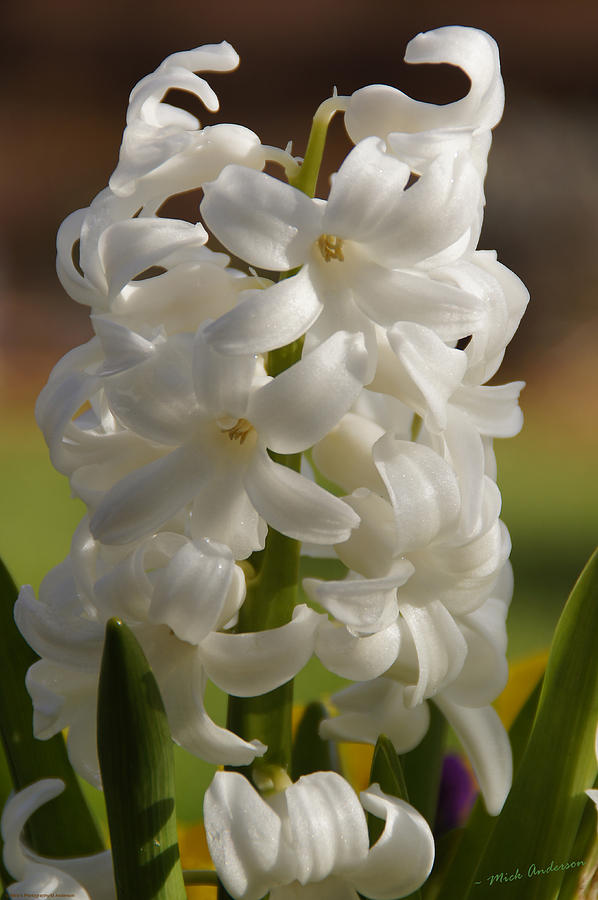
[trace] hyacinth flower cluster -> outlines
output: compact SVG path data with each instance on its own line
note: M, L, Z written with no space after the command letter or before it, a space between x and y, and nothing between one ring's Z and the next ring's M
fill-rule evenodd
M444 716L463 745L490 815L499 814L512 783L510 739L491 705L507 681L505 621L512 591L509 533L501 520L493 439L515 436L523 424L518 398L523 383L491 384L529 299L524 285L491 251L477 249L484 210L484 180L492 130L502 115L504 95L496 43L482 31L455 26L420 34L406 48L409 63L448 63L463 68L472 83L466 97L443 106L413 100L392 86L374 85L325 101L317 112L304 160L265 144L248 128L234 124L206 125L164 99L170 89L189 91L214 113L219 101L200 73L233 70L239 58L226 42L172 55L132 90L118 166L91 205L70 215L59 230L57 270L72 299L89 307L94 337L58 362L39 398L36 413L54 464L88 508L66 559L46 576L37 597L28 586L21 589L14 615L23 637L41 658L27 672L37 738L47 739L68 727L68 753L76 772L101 787L96 728L97 691L107 621L116 618L130 627L155 674L173 740L200 759L221 766L205 796L204 819L211 859L228 894L238 900L257 900L393 898L409 895L428 878L435 854L430 824L412 805L373 784L359 795L337 771L313 771L292 783L287 768L289 684L315 653L326 669L353 682L332 698L337 713L321 724L322 739L374 743L385 733L399 755L418 748L428 731L432 706ZM108 854L62 864L27 853L17 838L29 814L58 789L49 781L14 799L5 816L6 864L18 882L8 893L54 884L81 898L114 897ZM314 195L328 122L341 113L352 146L323 199ZM304 579L305 602L296 602L301 553L336 558L347 572L340 580ZM195 224L162 214L168 199L197 188L202 192ZM228 728L213 722L203 704L208 680L230 696ZM381 820L381 836L369 846L366 813ZM273 697L265 718L255 700Z

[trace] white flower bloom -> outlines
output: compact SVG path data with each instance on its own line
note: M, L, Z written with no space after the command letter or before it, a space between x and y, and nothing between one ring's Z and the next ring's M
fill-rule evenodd
M469 245L477 216L480 182L465 145L444 154L441 147L416 184L406 189L411 168L386 152L384 142L371 137L356 145L334 177L328 202L314 199L267 175L237 166L227 167L216 181L205 186L201 210L207 225L227 248L252 264L274 271L286 271L302 265L301 272L261 292L250 292L236 308L212 324L205 334L215 347L226 353L263 352L293 341L310 329L309 347L340 328L363 332L375 367L374 321L388 327L399 320L417 321L437 329L444 339L455 341L475 330L482 314L479 301L465 290L427 276L430 265L437 265L440 253L447 264L463 255L462 241Z
M245 581L228 548L205 540L192 541L178 533L160 532L136 546L116 550L100 546L90 536L84 521L75 535L71 556L45 577L38 602L27 585L21 591L15 607L15 619L26 640L42 658L28 670L27 686L34 703L34 732L38 738L47 739L68 726L68 752L74 767L88 780L99 783L95 733L97 687L106 620L116 615L128 623L142 646L159 684L173 738L189 751L212 763L248 764L266 749L259 741L247 742L213 723L202 704L208 677L226 692L244 696L266 693L291 679L311 657L320 616L304 606L297 607L292 621L279 628L247 634L232 634L225 629L232 624L245 595Z
M2 814L1 827L4 846L3 856L5 868L18 881L7 887L9 897L67 896L79 900L115 900L116 896L110 851L80 858L52 859L40 856L27 847L21 836L27 821L37 809L60 794L64 789L64 783L57 779L47 779L31 784L9 799Z
M376 784L360 794L361 803L346 781L334 772L317 772L303 777L280 793L262 798L242 775L218 771L205 796L204 814L209 850L219 875L228 892L238 900L257 900L269 891L272 900L312 899L357 900L357 891L367 897L382 900L405 896L418 888L428 876L434 859L434 842L424 818L405 802L382 793ZM386 820L385 829L374 846L368 850L368 835L364 809Z
M471 86L467 96L453 103L438 105L414 100L395 88L385 85L373 85L360 89L351 96L345 117L345 126L355 144L372 134L383 138L395 132L409 133L469 128L487 132L498 123L502 115L504 103L504 90L500 72L499 52L495 41L482 30L460 26L446 26L415 36L407 46L405 61L409 63L447 63L462 68L471 80Z

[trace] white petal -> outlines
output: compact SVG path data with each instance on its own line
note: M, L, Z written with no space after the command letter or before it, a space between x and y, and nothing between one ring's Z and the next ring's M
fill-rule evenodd
M409 178L410 172L409 166L385 152L385 143L375 137L364 140L349 153L338 172L333 176L331 189L322 224L324 232L360 242L374 240L388 214L390 204L396 204Z
M204 797L204 820L209 851L219 876L228 891L239 900L257 900L267 894L271 886L280 880L276 877L278 868L282 825L278 816L261 798L244 776L233 772L217 772Z
M351 875L351 881L360 893L373 900L392 900L409 895L420 887L429 875L434 861L435 851L434 840L427 822L419 812L403 800L383 793L377 784L360 793L361 802L367 811L385 820L385 828L379 839L370 849L366 859Z
M206 684L206 677L197 648L183 642L169 633L167 629L152 628L135 630L159 685L173 739L185 749L209 763L217 765L249 765L267 749L259 740L245 741L232 732L215 724L205 710L203 698Z
M244 578L242 584L237 576L240 572L235 565L229 547L207 540L195 543L188 543L177 552L157 578L148 615L151 621L168 625L180 639L197 645L213 630L226 623L240 606L244 598ZM232 590L237 595L231 607L229 596ZM223 612L230 609L230 613L223 616Z
M508 735L494 709L490 706L473 709L457 705L441 694L433 699L456 733L471 763L482 792L487 811L491 815L499 815L511 786L512 776L512 756Z
M35 885L47 885L57 892L58 886L79 900L87 900L87 896L81 885L94 900L113 900L116 896L112 871L112 859L109 851L85 857L62 859L44 858L30 850L21 840L21 834L30 816L42 805L60 794L65 787L60 779L44 779L28 786L14 795L7 803L2 815L2 834L4 842L4 862L8 870L17 878L24 880L24 884L37 896ZM11 885L12 896L19 896L18 885Z
M302 604L294 609L292 621L283 626L263 631L235 634L213 632L201 642L200 649L203 664L210 679L223 690L236 696L256 696L270 691L290 680L301 670L311 657L314 650L316 630L323 617Z
M380 734L386 734L392 742L398 753L408 752L419 744L429 727L429 704L423 703L411 709L406 706L404 700L404 686L385 677L381 677L368 682L352 685L333 695L331 700L339 710L340 715L324 720L320 726L320 734L324 739L345 740L375 744Z
M320 544L330 544L346 540L359 521L358 517L347 504L292 470L276 463L264 452L255 452L247 471L245 486L248 494L259 514L271 525L279 531L298 540Z
M412 63L448 63L463 68L472 81L469 93L461 100L441 106L414 100L394 88L383 85L374 85L363 88L352 95L345 117L346 128L353 141L357 142L369 135L384 137L391 132L414 132L432 129L471 126L489 128L494 126L501 118L504 101L504 93L500 72L498 49L492 38L481 30L459 26L447 26L428 32L419 34L408 43L405 61Z
M183 221L160 218L136 218L114 223L103 232L98 243L98 252L105 271L110 293L115 295L131 280L152 265L158 265L174 250L182 246L198 247L204 245L208 236L201 224L194 225Z
M218 352L207 340L204 326L201 326L195 337L193 353L193 377L198 401L208 413L216 418L226 416L241 418L245 415L249 395L256 371L257 361L256 357L250 354L231 356Z
M318 633L316 647L316 654L329 671L354 681L368 681L384 673L396 660L400 646L400 631L395 623L382 631L363 637L355 637L343 626L337 626L330 622L323 622Z
M402 322L394 326L388 333L388 341L395 355L388 386L392 388L392 393L421 416L429 430L438 432L446 428L447 420L446 408L449 400L461 383L467 367L467 357L464 352L447 347L432 330L412 322ZM375 382L371 387L386 392L390 392Z
M397 538L396 554L403 554L428 544L440 534L447 531L455 521L460 511L461 499L457 480L450 466L437 454L425 446L396 439L392 433L386 433L375 445L373 451L374 460L387 488L396 520Z
M321 473L349 493L363 486L372 491L380 494L384 494L384 485L372 461L372 448L376 441L383 435L384 431L378 424L364 417L349 412L313 449L312 458Z
M472 294L445 282L438 281L427 274L390 269L372 262L364 262L357 271L352 287L356 302L366 315L381 325L389 327L400 321L416 322L435 331L441 340L456 341L472 332L483 318L484 308L479 299Z
M98 506L90 522L91 533L96 539L108 544L124 544L150 534L166 522L191 500L208 474L206 467L195 444L187 444L156 461L143 466L121 480L109 490Z
M362 634L381 631L396 621L398 610L396 591L398 587L406 582L415 569L408 560L402 560L400 573L394 570L392 576L378 579L348 578L342 581L319 581L315 579L304 579L303 584L304 589L310 598L321 605L337 619L355 632Z
M247 416L254 424L268 447L282 454L303 451L314 444L335 426L351 406L361 389L366 375L367 355L362 336L340 331L253 394L248 407Z
M456 391L452 402L459 406L475 425L481 434L497 437L512 437L520 432L523 422L523 414L517 403L520 393L526 382L513 382L508 384L497 386L482 386L478 387L462 386Z
M194 538L207 537L229 546L236 560L247 558L253 551L263 549L267 532L267 526L254 507L245 490L241 472L230 468L215 473L201 486L193 503L191 522L191 533Z
M302 885L311 881L318 882L332 873L339 873L350 868L365 858L368 851L368 835L365 817L356 794L345 779L334 772L316 772L301 778L286 789L285 794L292 845L296 855L297 879Z
M457 677L463 666L467 652L467 644L453 618L440 601L432 599L424 608L416 607L406 603L401 603L400 608L402 618L406 622L415 645L418 667L417 683L406 687L405 696L409 706L414 707L428 697L434 696L445 684L449 684ZM406 671L402 671L400 655L396 664L388 675L409 682L408 663Z
M85 889L67 874L52 866L29 863L27 867L27 872L24 879L7 887L6 892L9 898L14 899L26 897L68 897L74 900L90 900L90 896Z
M263 290L247 291L240 295L239 304L232 310L211 323L205 331L206 340L219 352L229 354L263 353L286 345L302 336L313 324L322 311L322 303L312 283L309 266L304 266L296 275L285 279Z
M335 549L339 558L349 568L368 578L384 577L390 570L395 554L397 539L395 518L390 503L375 493L360 488L351 495L345 498L345 502L358 514L361 520L359 525L345 542L337 545Z
M14 615L17 626L26 640L40 656L49 658L87 670L92 669L97 666L101 655L104 638L104 628L99 622L86 619L82 617L68 617L62 616L48 606L37 601L31 588L28 584L22 588L16 601Z
M321 210L317 203L289 185L263 173L239 166L232 165L226 167L216 181L204 185L204 197L200 208L207 225L228 250L255 266L276 271L289 270L305 262L312 244L321 232Z

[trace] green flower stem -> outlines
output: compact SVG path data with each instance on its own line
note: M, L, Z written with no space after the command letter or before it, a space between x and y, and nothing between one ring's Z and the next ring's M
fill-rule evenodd
M292 762L292 718L293 680L262 696L245 698L229 697L227 727L246 740L258 739L268 747L266 753L251 766L240 768L262 790L274 789L284 782ZM240 610L236 631L242 634L280 627L290 622L296 602L299 571L300 542L269 528L264 551L253 556L250 563L258 572L248 583L246 600ZM329 124L336 111L346 108L346 98L332 97L322 103L314 116L305 158L296 175L289 178L289 184L309 196L314 196ZM275 378L301 359L304 338L268 353L267 373ZM271 452L272 459L277 463L298 472L301 464L301 453L284 455ZM297 270L281 274L280 279L291 277Z
M304 161L300 167L297 175L289 179L289 183L309 196L314 197L326 139L329 125L336 112L346 110L348 98L344 97L334 96L321 103L314 116Z

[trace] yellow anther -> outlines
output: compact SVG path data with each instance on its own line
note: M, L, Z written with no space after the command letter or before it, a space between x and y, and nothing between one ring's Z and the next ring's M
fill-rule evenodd
M228 434L229 440L239 440L241 445L244 443L250 433L253 429L253 425L246 418L239 418L232 426L225 428L221 427L221 432Z
M343 249L343 240L335 235L327 234L322 234L318 239L318 245L321 253L325 261L328 262L332 259L343 261L344 260Z

